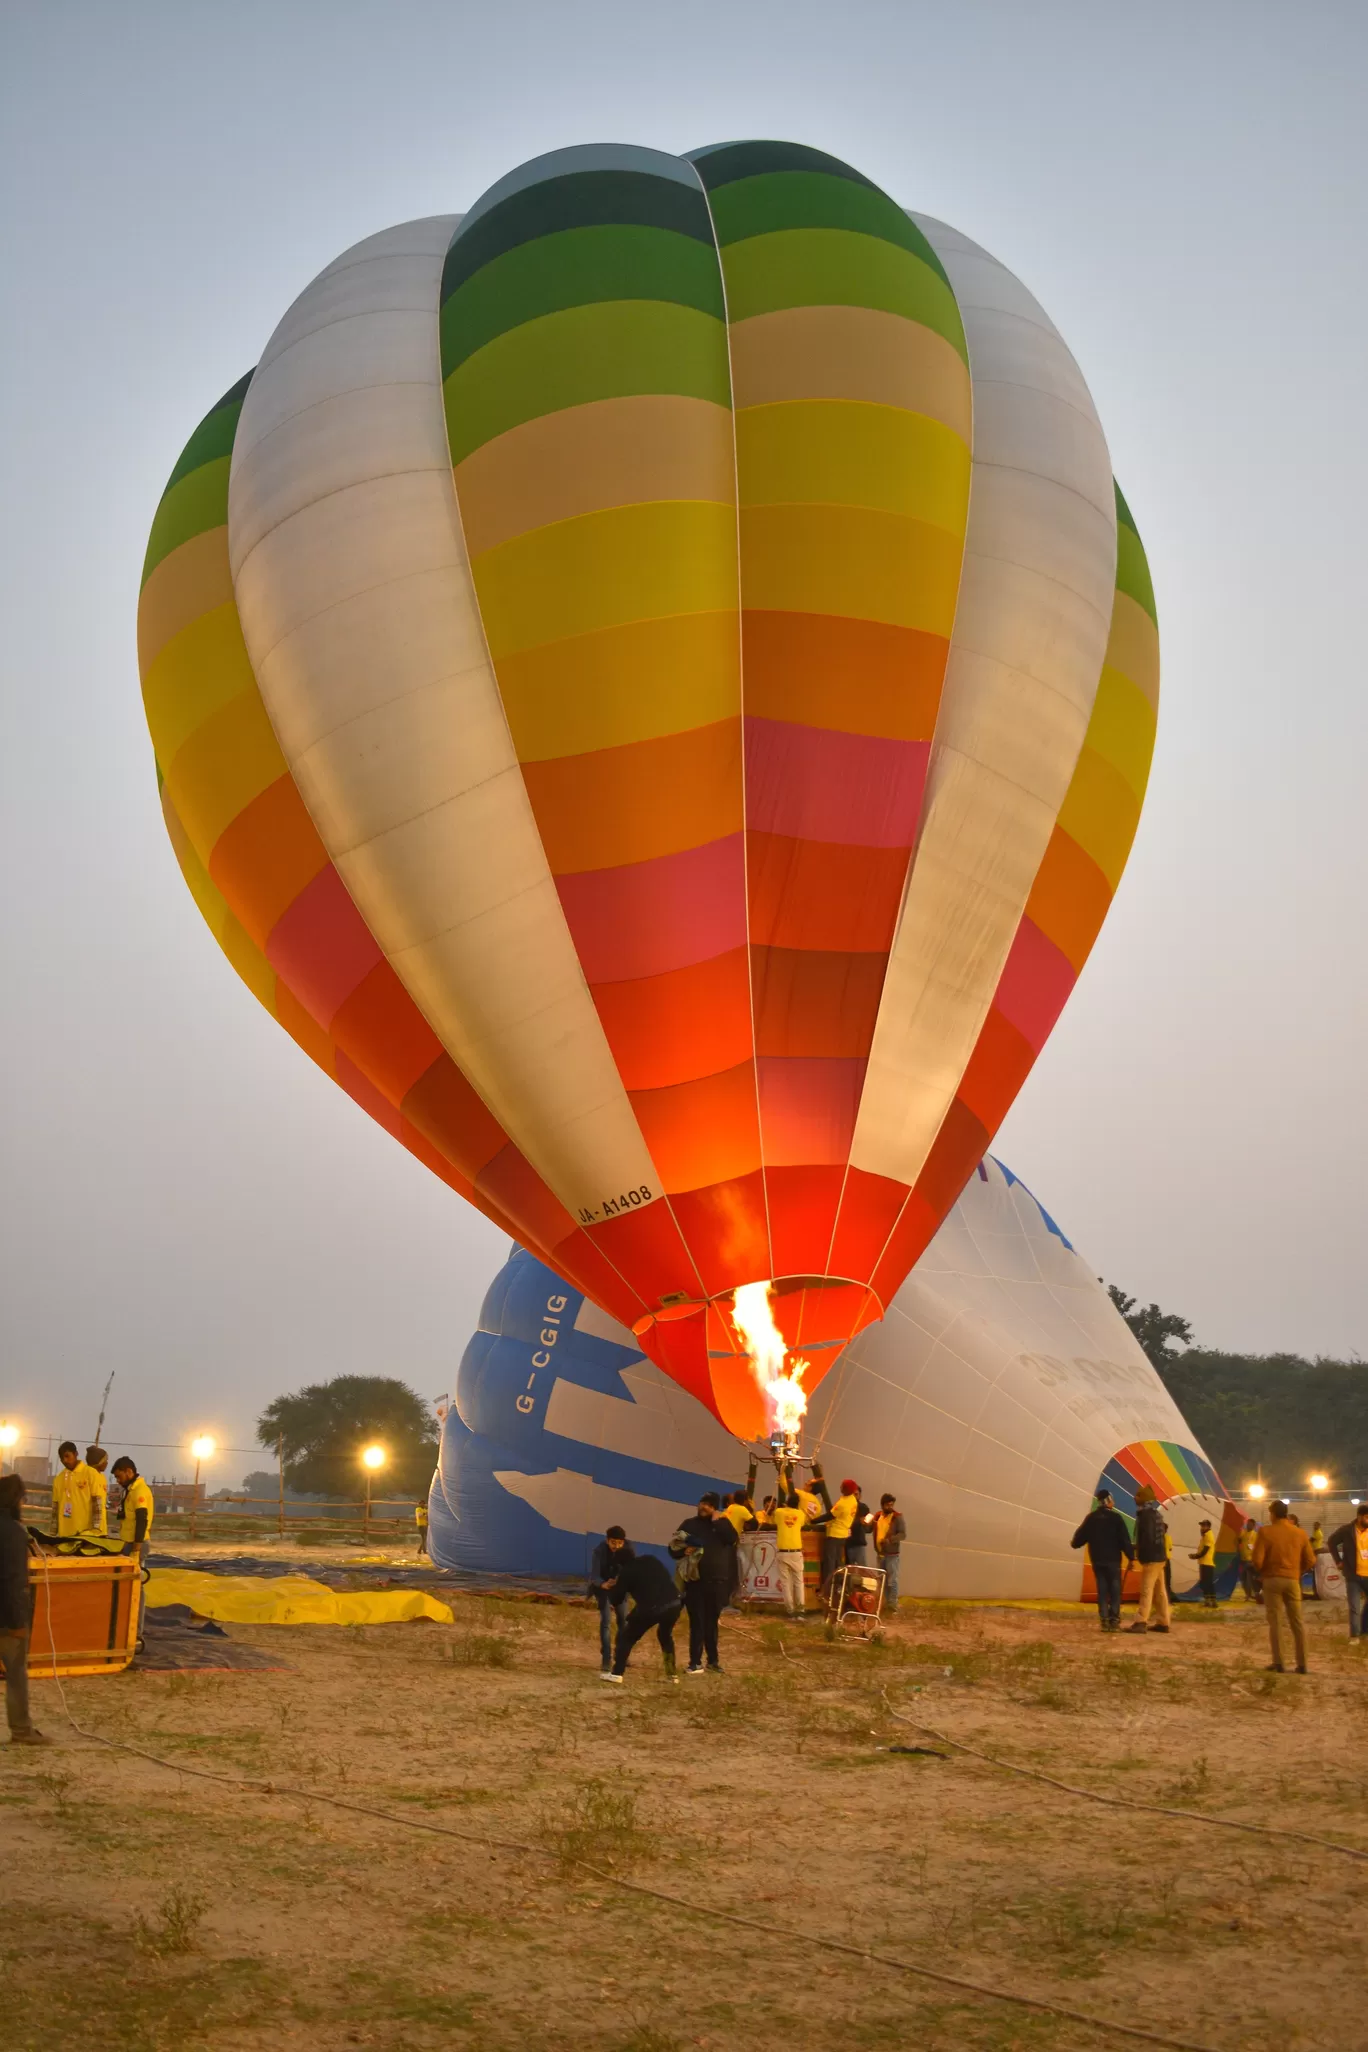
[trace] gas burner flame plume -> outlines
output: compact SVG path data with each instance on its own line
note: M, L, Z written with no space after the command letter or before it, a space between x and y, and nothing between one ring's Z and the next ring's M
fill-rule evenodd
M809 1365L804 1358L795 1359L791 1368L787 1366L788 1347L772 1316L770 1283L761 1281L739 1286L734 1293L732 1319L747 1349L755 1376L769 1402L775 1436L782 1434L785 1450L796 1453L797 1443L808 1401L801 1380Z

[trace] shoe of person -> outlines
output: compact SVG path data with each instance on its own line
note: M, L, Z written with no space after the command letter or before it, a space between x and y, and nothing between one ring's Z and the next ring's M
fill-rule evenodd
M1170 1631L1170 1627L1162 1624L1154 1624L1146 1628L1151 1632L1166 1634Z
M601 1672L600 1679L616 1685L625 1685L625 1676L610 1669Z
M1268 1664L1265 1671L1269 1672L1284 1673L1287 1671L1283 1664L1274 1662Z
M31 1728L27 1731L11 1733L10 1743L18 1745L41 1746L51 1745L53 1741L36 1728Z
M1147 1632L1149 1628L1145 1623L1137 1620L1128 1627L1129 1632L1133 1634Z
M708 1667L707 1672L715 1674L720 1674L725 1672L719 1662Z
M606 1663L601 1666L600 1672L601 1677L606 1677L612 1672L610 1664Z
M1304 1663L1296 1667L1295 1671L1299 1674L1306 1674L1309 1672L1308 1668Z
M704 1667L700 1664L688 1666L687 1673L692 1676L700 1675L705 1672Z

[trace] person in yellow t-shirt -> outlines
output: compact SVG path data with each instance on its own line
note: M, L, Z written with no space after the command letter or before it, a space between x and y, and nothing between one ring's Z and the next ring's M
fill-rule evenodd
M805 1592L802 1544L802 1530L809 1521L798 1492L793 1487L791 1469L781 1474L781 1495L776 1502L773 1515L776 1544L776 1570L783 1601L790 1617L801 1618L805 1610Z
M836 1574L847 1563L847 1546L859 1509L858 1485L852 1478L842 1480L840 1495L831 1507L825 1528L822 1564L822 1594L829 1599Z
M1216 1537L1210 1520L1202 1519L1200 1526L1200 1535L1198 1548L1190 1554L1190 1558L1198 1563L1203 1605L1208 1608L1218 1608L1218 1603L1215 1588L1215 1571Z
M155 1510L152 1489L138 1471L130 1456L122 1456L114 1464L113 1473L122 1490L120 1522L120 1538L126 1551L149 1540Z
M75 1442L66 1441L58 1448L61 1467L52 1484L52 1529L59 1540L72 1539L94 1528L95 1495L91 1470L81 1459Z
M106 1451L97 1445L92 1445L87 1448L85 1460L91 1476L93 1521L90 1529L105 1537L108 1532L108 1487L106 1476L108 1465L108 1456Z
M427 1547L429 1517L428 1506L424 1501L415 1505L415 1519L417 1531L417 1539L416 1552L421 1555L426 1553Z
M1172 1539L1171 1534L1166 1527L1165 1536L1165 1554L1163 1571L1166 1590L1171 1603L1172 1599Z

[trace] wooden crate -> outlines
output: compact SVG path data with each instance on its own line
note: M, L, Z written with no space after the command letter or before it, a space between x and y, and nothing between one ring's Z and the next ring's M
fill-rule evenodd
M30 1579L34 1592L34 1619L27 1671L35 1679L121 1672L135 1657L142 1562L139 1555L92 1557L46 1553L30 1560Z

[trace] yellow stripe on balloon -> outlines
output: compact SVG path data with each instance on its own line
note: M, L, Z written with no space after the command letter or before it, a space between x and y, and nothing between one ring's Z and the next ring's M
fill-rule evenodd
M792 505L743 509L740 518L745 576L743 603L748 610L774 610L871 620L948 637L954 620L962 550L962 536L928 523L850 507Z
M255 685L210 716L185 743L166 771L166 783L177 811L201 860L207 863L221 834L250 802L286 772L286 764Z
M1130 678L1108 665L1103 668L1084 747L1111 765L1124 778L1139 804L1143 799L1154 747L1157 724L1156 713L1141 690Z
M196 619L222 605L234 603L225 527L221 525L192 538L165 558L152 573L141 593L138 611L138 649L140 669L144 676L168 642Z
M972 401L969 369L951 342L922 324L871 307L843 305L794 306L734 323L730 331L734 403L738 410L762 403L815 398L842 399L910 410L937 419L968 443L972 432Z
M619 747L714 723L740 711L740 663L736 613L729 611L646 619L503 657L499 665L499 685L515 747L524 764Z
M256 690L236 608L230 596L228 602L193 620L168 641L143 675L144 707L157 758L168 774L182 747L214 715L245 692Z
M971 458L967 444L955 431L919 412L860 402L818 399L752 406L736 413L736 442L742 506L816 504L858 507L925 522L962 537L968 506Z
M1118 589L1115 595L1109 640L1105 660L1107 665L1129 678L1143 694L1157 716L1160 670L1158 627L1148 612L1127 594Z
M1080 755L1071 784L1058 815L1058 827L1069 834L1102 871L1113 893L1119 883L1138 823L1141 802L1123 776L1100 756L1086 747Z
M737 574L734 515L731 505L668 502L614 509L541 528L486 553L471 565L493 660L537 645L661 615L718 612L737 605Z

